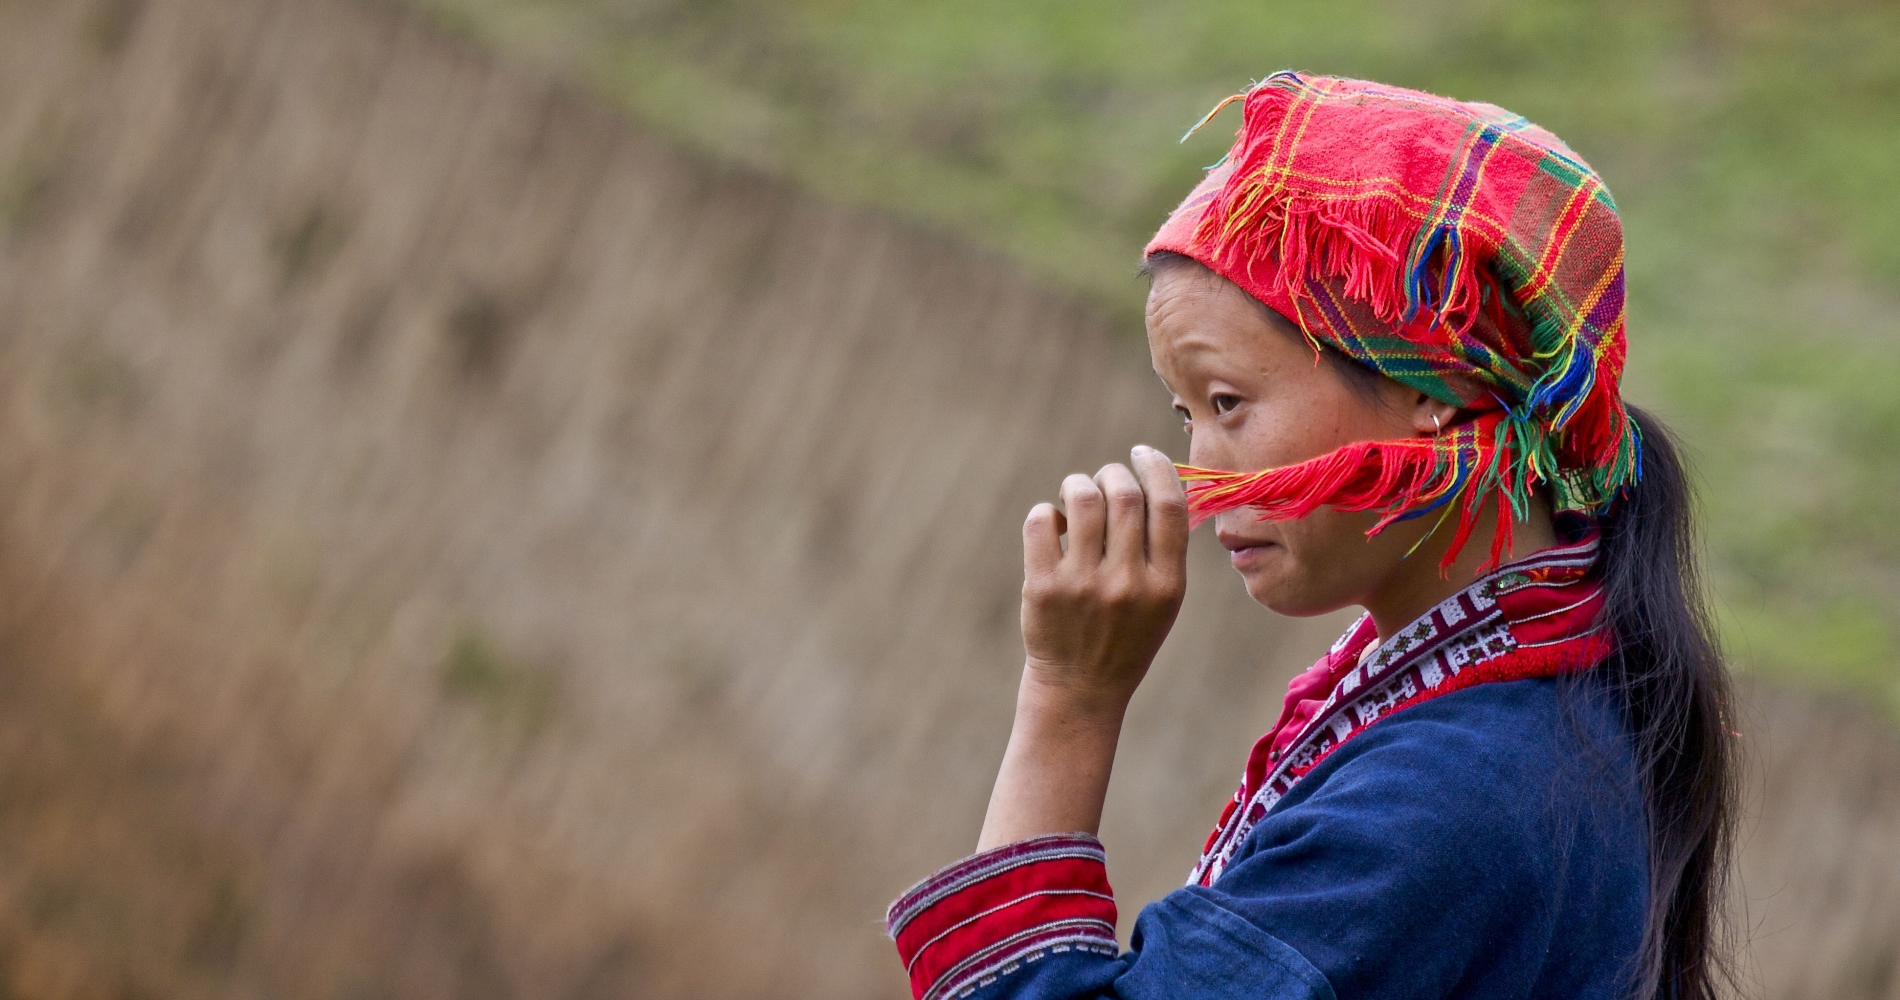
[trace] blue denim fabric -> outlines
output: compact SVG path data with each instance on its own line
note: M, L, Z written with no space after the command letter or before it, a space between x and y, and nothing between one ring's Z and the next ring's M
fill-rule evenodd
M1141 911L1130 950L1118 957L1075 953L1046 954L978 990L971 1000L1334 998L1605 1000L1617 997L1641 941L1648 887L1646 822L1637 775L1618 712L1591 681L1529 680L1481 685L1404 709L1353 738L1306 777L1252 832L1215 885L1180 889Z

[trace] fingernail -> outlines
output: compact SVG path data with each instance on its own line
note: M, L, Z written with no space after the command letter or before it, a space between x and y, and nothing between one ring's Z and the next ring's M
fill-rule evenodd
M1140 455L1152 452L1152 448L1144 444L1137 444L1132 448L1132 453L1136 455Z

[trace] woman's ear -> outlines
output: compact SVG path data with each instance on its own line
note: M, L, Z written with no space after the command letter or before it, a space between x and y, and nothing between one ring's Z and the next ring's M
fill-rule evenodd
M1424 393L1420 392L1416 394L1411 415L1413 432L1423 436L1435 436L1444 429L1451 426L1458 412L1458 407L1438 400Z

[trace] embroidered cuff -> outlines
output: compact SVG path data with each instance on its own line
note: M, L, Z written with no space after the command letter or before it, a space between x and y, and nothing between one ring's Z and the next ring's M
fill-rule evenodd
M1114 956L1120 952L1115 935L1117 912L1106 874L1105 855L1100 842L1084 833L1041 836L979 853L947 867L914 886L895 901L887 912L887 927L906 966L915 1000L944 1000L963 995L1048 953L1079 950Z

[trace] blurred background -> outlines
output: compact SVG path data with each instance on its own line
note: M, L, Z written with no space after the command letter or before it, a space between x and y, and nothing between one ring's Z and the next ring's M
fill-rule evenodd
M0 782L0 998L854 998L904 995L881 908L910 882L970 848L1006 733L1017 665L1018 520L1067 473L1182 440L1141 343L1139 246L1227 141L1230 121L1178 145L1179 133L1222 97L1281 66L1368 77L1506 105L1561 134L1608 178L1628 224L1632 338L1627 394L1677 426L1699 464L1711 586L1746 696L1738 727L1750 767L1742 876L1733 903L1757 997L1900 999L1900 166L1900 7L1889 0L1210 0L1198 3L1048 0L0 0ZM1292 671L1312 662L1341 621L1280 621L1249 603L1207 538L1197 540L1188 609L1133 710L1104 829L1124 918L1180 882Z

